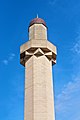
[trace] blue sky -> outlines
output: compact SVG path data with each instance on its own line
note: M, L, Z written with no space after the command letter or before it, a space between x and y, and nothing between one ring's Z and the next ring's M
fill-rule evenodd
M48 40L57 46L58 52L57 59L57 63L53 68L53 72L55 95L55 104L56 120L80 120L80 0L33 0L35 1L29 0L2 0L4 1L0 1L0 119L3 120L23 120L24 114L23 116L24 96L24 67L20 65L20 61L19 54L20 45L27 41L28 39L28 27L30 20L36 17L37 13L40 15L38 16L42 18L46 21L48 28Z

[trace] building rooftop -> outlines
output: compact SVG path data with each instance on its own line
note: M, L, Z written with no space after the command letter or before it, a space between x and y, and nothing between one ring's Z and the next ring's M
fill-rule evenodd
M42 24L47 27L46 24L46 22L42 19L37 17L37 18L32 19L29 25L29 27L33 25L34 24Z

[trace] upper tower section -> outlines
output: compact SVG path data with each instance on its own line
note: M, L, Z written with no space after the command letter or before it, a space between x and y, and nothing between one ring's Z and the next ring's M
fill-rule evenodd
M33 21L32 19L29 25L29 40L35 39L36 40L47 40L47 28L46 23L43 19L36 17L38 18L34 18Z
M24 67L25 65L25 64L29 59L30 58L33 56L39 57L44 56L52 63L53 66L56 62L56 54L57 56L56 46L49 42L47 38L47 27L45 21L43 19L36 17L38 18L35 18L30 22L28 30L29 30L29 41L28 41L22 45L21 44L20 51L20 62Z

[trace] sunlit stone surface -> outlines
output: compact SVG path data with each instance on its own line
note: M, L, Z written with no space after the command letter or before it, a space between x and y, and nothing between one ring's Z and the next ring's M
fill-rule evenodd
M24 105L24 120L55 120L54 103L54 94L53 90L52 75L52 64L53 66L56 62L56 46L55 46L47 40L47 27L45 21L40 18L34 18L30 23L28 31L29 31L29 41L24 44L20 47L20 62L25 68L25 88Z

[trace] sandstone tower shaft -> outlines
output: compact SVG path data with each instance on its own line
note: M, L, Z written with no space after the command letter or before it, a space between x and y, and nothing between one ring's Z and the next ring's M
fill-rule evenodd
M44 20L40 18L34 18L30 23L28 31L29 31L29 41L24 44L20 47L20 61L23 66L25 66L25 94L24 99L25 97L24 104L24 120L55 120L54 105L54 95L53 91L52 74L52 64L53 66L56 62L56 47L51 43L47 40L47 28L46 24Z

